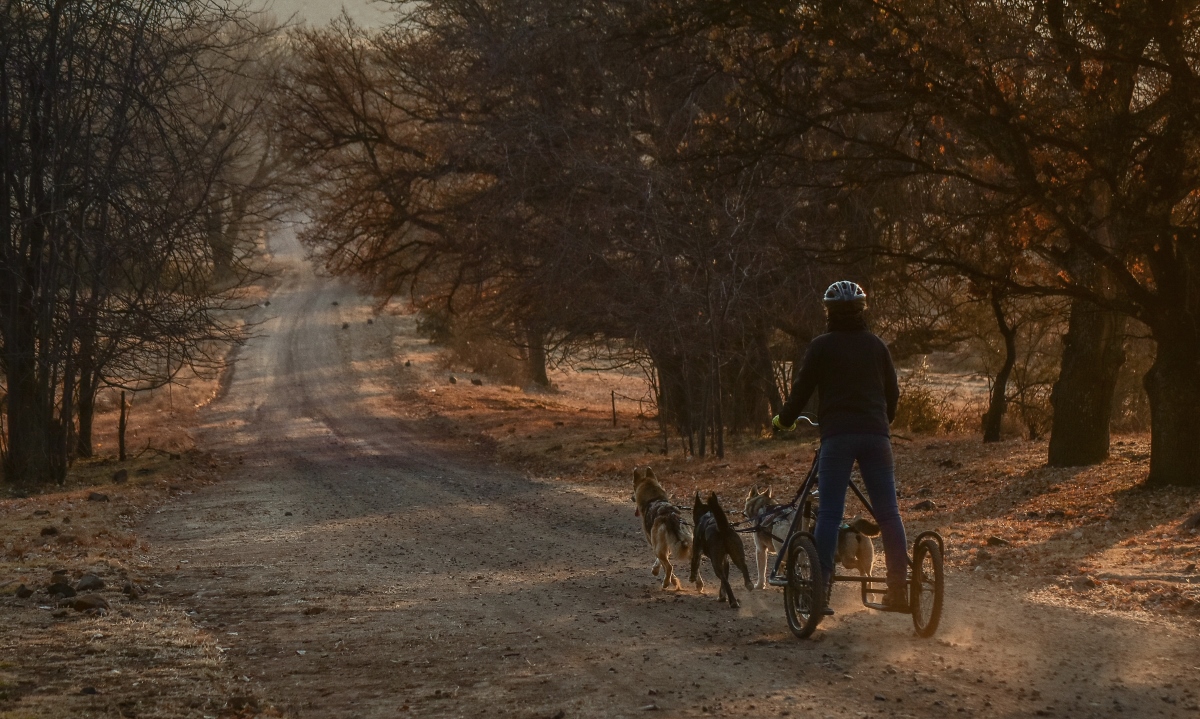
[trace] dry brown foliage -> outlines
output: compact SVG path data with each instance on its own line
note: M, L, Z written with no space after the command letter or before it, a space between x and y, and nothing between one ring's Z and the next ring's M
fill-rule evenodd
M279 716L222 665L221 636L198 627L154 579L171 569L135 531L141 517L216 480L226 462L196 448L187 429L192 426L196 407L215 395L217 383L196 381L186 388L175 387L136 399L130 425L130 462L115 462L115 411L97 416L98 459L75 463L66 485L36 496L0 498L0 603L5 615L0 641L7 650L0 668L0 717L112 716L119 717ZM97 593L107 601L109 610L78 612L45 592L55 570L64 570L72 585L86 573L98 575L107 585ZM113 474L120 468L128 471L128 480L113 484ZM23 599L15 594L22 585L36 592ZM89 501L92 492L106 494L109 501ZM124 593L125 584L132 585L136 596Z

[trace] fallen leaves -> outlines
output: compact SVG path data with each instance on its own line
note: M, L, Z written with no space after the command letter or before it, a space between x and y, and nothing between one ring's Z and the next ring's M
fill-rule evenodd
M1021 579L1089 606L1136 606L1148 611L1200 614L1200 582L1104 584L1101 599L1097 587L1085 587L1074 580L1088 572L1123 574L1132 569L1166 575L1200 559L1200 539L1186 522L1200 523L1200 496L1177 488L1143 489L1149 451L1149 435L1139 434L1115 439L1112 459L1093 467L1055 468L1045 466L1046 442L1016 441L984 444L975 436L926 436L894 443L898 492L909 535L935 528L948 538L947 566L982 570L988 577ZM493 385L460 389L434 399L414 393L457 430L480 432L499 460L535 475L625 490L632 467L650 463L673 496L689 499L696 491L714 491L736 512L750 487L773 487L775 497L789 500L803 479L819 445L812 431L780 438L745 434L726 438L725 457L693 458L682 453L677 437L664 440L655 421L621 419L621 427L611 427L611 383L619 381L618 394L638 395L637 379L613 373L557 372L552 377L558 391L535 400L514 390ZM847 516L859 512L850 498Z

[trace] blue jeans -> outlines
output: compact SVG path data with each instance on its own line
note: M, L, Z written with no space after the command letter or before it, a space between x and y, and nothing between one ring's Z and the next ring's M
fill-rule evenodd
M895 486L893 459L890 437L871 434L840 434L822 440L818 469L819 506L814 534L820 562L827 578L833 573L836 548L845 507L845 500L853 466L857 460L876 520L880 527L885 554L888 587L903 586L907 579L907 547L904 528L898 509Z

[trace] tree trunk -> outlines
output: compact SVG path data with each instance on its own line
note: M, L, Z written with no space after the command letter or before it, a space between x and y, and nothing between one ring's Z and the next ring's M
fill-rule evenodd
M52 423L53 440L52 445L52 465L54 480L60 485L65 484L72 451L73 439L74 400L76 385L72 357L68 355L62 383L62 397L59 416Z
M61 383L62 387L59 415L52 426L52 431L57 433L52 444L52 464L56 482L61 485L65 484L70 461L74 447L74 433L75 399L77 386L76 377L77 355L74 349L75 341L75 333L78 327L78 282L79 274L77 270L71 273L72 278L69 299L68 321L63 342L65 359Z
M53 393L47 384L45 367L50 344L48 322L39 323L39 314L54 307L53 289L44 286L56 279L53 263L57 252L50 241L49 223L57 217L51 153L53 135L51 110L61 57L59 53L59 26L64 5L56 4L47 8L45 39L41 42L40 57L28 59L43 67L29 76L34 79L21 85L29 95L12 107L9 92L1 93L7 119L14 109L21 108L26 135L6 131L3 146L4 167L0 183L4 188L5 234L0 240L4 249L0 259L4 288L0 293L0 318L3 322L3 346L8 394L9 448L5 470L8 482L26 485L43 485L53 481L51 423L53 419ZM27 162L29 168L23 180L17 170ZM22 149L15 153L8 149L13 145ZM13 163L18 153L22 153L20 163Z
M226 214L223 197L219 195L210 202L206 215L209 248L212 256L214 278L218 283L226 281L233 273L234 248L225 227Z
M92 438L95 406L95 391L88 389L82 380L79 391L77 414L78 427L75 448L76 456L83 458L91 458L93 454Z
M126 394L122 390L120 398L120 411L118 425L118 460L122 462L127 460L126 445L127 414L128 408L126 401Z
M983 427L983 441L987 443L1000 441L1002 420L1006 411L1006 394L1008 381L1016 362L1016 328L1009 325L1003 308L999 291L993 290L991 294L991 304L994 316L1005 344L1005 361L994 379L989 406L984 416Z
M659 378L658 412L667 426L672 428L688 441L688 453L692 452L694 441L693 435L692 389L689 385L689 379L685 360L674 353L660 353L651 349L651 358Z
M67 458L64 451L67 441L67 428L59 417L53 417L50 421L48 430L49 442L48 462L51 480L55 483L61 485L65 484L67 471Z
M782 407L783 401L776 383L770 352L767 331L761 328L754 331L752 341L751 359L752 367L757 382L761 387L768 405L769 416L778 414ZM769 425L769 417L763 416L758 419L764 427Z
M713 450L718 458L724 458L724 436L723 401L722 397L723 393L719 358L713 357L713 373L712 382L714 401L712 412L713 442Z
M1109 426L1118 372L1125 360L1123 345L1125 317L1118 313L1100 308L1082 299L1072 302L1068 332L1064 337L1064 348L1060 373L1051 396L1054 413L1049 449L1048 463L1052 466L1076 466L1096 464L1107 458L1109 447Z
M546 366L545 337L541 331L531 327L526 329L526 335L528 347L527 356L528 370L531 380L536 384L544 388L550 387Z
M100 374L95 367L93 326L95 321L89 317L80 336L78 353L79 375L77 410L77 435L74 449L76 457L89 458L93 456L92 438L96 396L100 382Z
M49 425L52 419L52 404L37 369L33 323L25 307L19 307L4 338L7 398L8 442L5 471L7 482L23 485L39 485L51 483L55 478L50 463Z
M764 377L761 366L755 357L752 345L747 345L749 351L745 356L734 355L723 370L721 379L724 389L722 409L723 425L730 435L749 429L758 430L768 425L769 418L778 411L773 409L769 396L771 391L775 391L773 377ZM767 367L769 372L770 365L768 360Z
M716 357L718 348L721 353L719 363L714 363L712 372L720 388L720 400L716 408L718 415L716 419L724 434L731 436L748 429L759 430L768 424L772 412L770 394L773 390L777 396L768 349L762 333L755 329L750 329L734 337L726 337L712 352ZM724 440L715 443L719 457L724 451Z
M1147 484L1200 487L1200 339L1192 332L1183 332L1167 335L1156 331L1155 335L1158 345L1155 362L1144 378L1144 386L1149 396L1152 425L1150 471Z
M29 485L49 484L54 479L50 461L49 433L48 429L51 418L46 409L46 403L39 398L36 386L31 387L25 382L12 383L10 378L8 401L8 450L5 477L14 484Z
M92 438L93 433L96 395L99 387L99 378L87 368L87 362L81 370L79 383L77 416L78 426L75 449L77 457L90 458L94 453Z
M658 422L661 442L661 448L660 453L665 456L669 453L669 438L665 416L662 410L663 402L661 388L661 379L657 367L651 367L651 373L652 389L655 402L656 412L656 418Z
M724 425L722 408L724 389L722 385L721 358L721 343L718 320L718 316L715 310L711 292L708 292L708 315L710 350L709 384L712 400L711 404L711 420L713 436L713 450L718 458L724 458L724 445L723 441ZM706 411L706 418L710 412Z

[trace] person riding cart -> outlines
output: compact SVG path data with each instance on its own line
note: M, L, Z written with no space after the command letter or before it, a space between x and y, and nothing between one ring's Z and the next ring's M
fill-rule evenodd
M908 565L905 532L897 503L890 426L895 416L899 393L897 376L887 345L867 328L865 317L867 295L857 283L843 280L830 285L824 295L828 331L811 341L788 399L771 423L778 430L791 431L814 391L819 395L818 420L821 436L821 448L817 466L819 499L814 538L826 590L832 585L836 547L853 466L857 461L881 534L886 560L887 591L882 604L891 611L908 611Z

